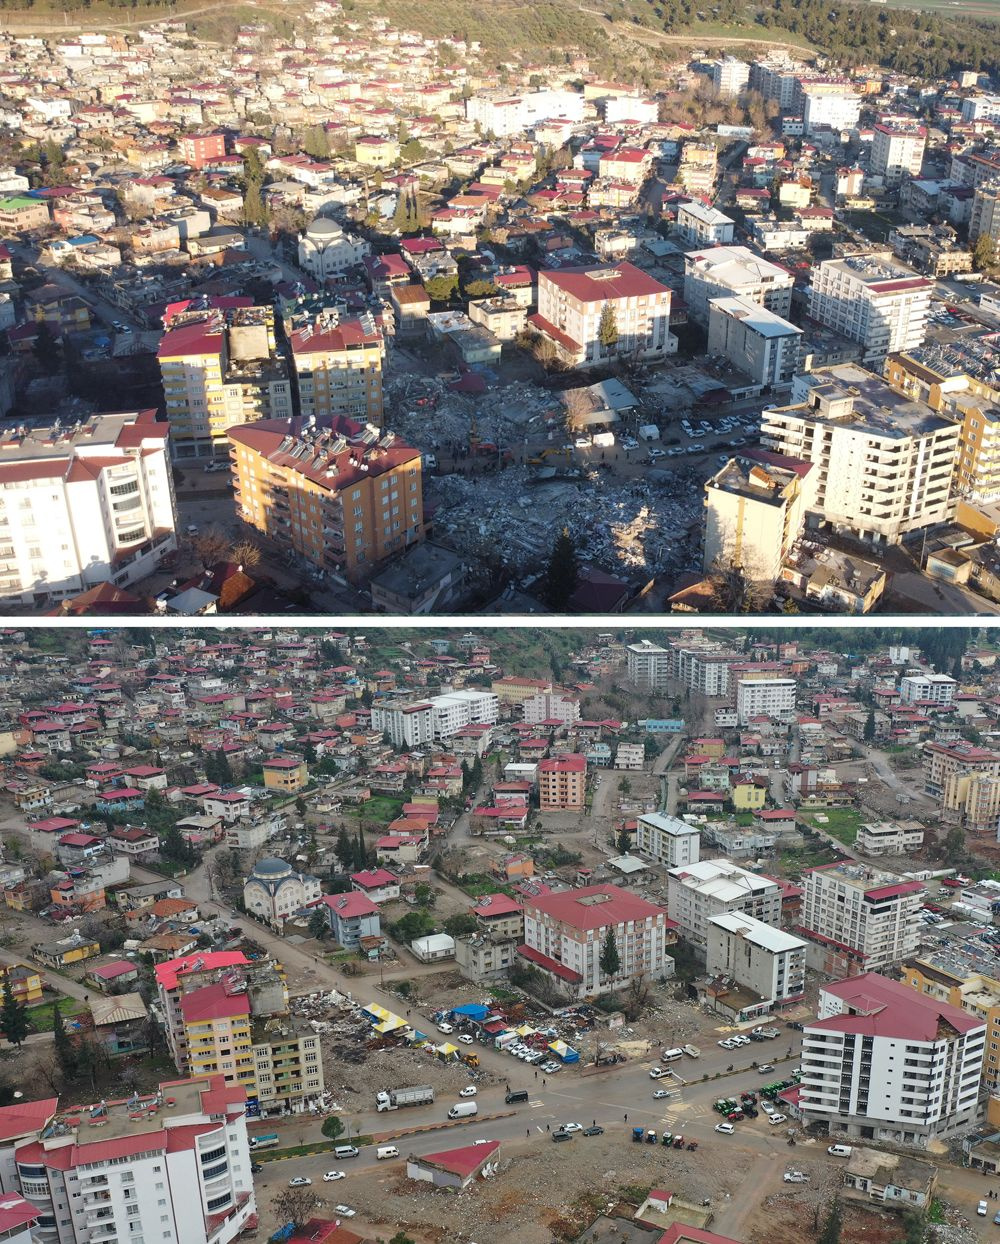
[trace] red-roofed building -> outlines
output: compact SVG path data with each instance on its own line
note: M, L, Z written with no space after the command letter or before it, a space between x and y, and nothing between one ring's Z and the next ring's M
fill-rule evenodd
M817 1019L806 1024L803 1032L800 1107L805 1121L825 1123L835 1139L868 1139L925 1148L936 1138L946 1137L975 1124L986 1037L986 1021L873 971L821 987Z
M565 994L576 998L615 991L639 975L659 979L673 973L673 959L666 954L666 945L674 940L675 923L668 918L665 910L617 886L607 883L559 893L523 898L524 942L518 952L548 975ZM609 977L600 968L601 947L613 929L620 962L619 972Z
M9 1244L32 1244L33 1238L31 1227L37 1223L41 1217L41 1210L26 1200L17 1192L8 1192L0 1195L0 1239Z
M322 903L326 907L331 930L336 941L345 948L358 949L361 937L381 937L379 908L365 893L355 890L348 893L323 896Z
M435 1187L464 1190L479 1176L485 1167L499 1157L500 1140L488 1140L477 1144L408 1158L406 1172L408 1178L431 1183Z
M584 755L577 753L568 753L557 757L551 757L540 760L538 765L539 805L541 811L583 811L585 804L587 761Z
M659 1239L656 1244L743 1244L733 1237L723 1235L701 1228L682 1223L673 1223Z
M671 290L626 261L620 264L545 270L538 273L538 312L527 321L539 332L553 342L562 359L572 366L596 366L618 351L649 359L661 359L677 350L677 340L669 331ZM613 322L617 335L613 348L600 344L602 317L607 328Z
M351 874L352 889L362 893L374 904L398 898L400 894L400 880L395 874L384 868L372 870L365 870Z
M59 1130L37 1128L15 1144L11 1177L18 1179L26 1200L41 1212L43 1226L60 1204L73 1204L78 1210L59 1227L61 1244L81 1244L92 1239L98 1224L110 1225L127 1234L126 1223L135 1224L135 1234L191 1244L230 1244L252 1221L256 1212L245 1116L246 1092L217 1075L162 1083L158 1094L74 1106L58 1113ZM118 1168L126 1173L126 1180L115 1177Z

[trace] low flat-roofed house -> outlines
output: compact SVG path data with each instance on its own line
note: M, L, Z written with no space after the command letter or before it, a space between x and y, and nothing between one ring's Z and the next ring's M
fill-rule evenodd
M929 1207L937 1181L938 1169L932 1164L907 1156L864 1148L854 1147L844 1173L844 1186L849 1198L876 1201L891 1207L920 1210Z

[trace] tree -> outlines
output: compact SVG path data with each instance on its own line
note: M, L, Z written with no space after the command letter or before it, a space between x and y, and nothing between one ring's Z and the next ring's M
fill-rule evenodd
M830 1206L821 1231L817 1239L817 1244L839 1244L841 1236L842 1224L842 1213L839 1198L835 1197Z
M234 543L231 550L232 558L245 572L255 568L260 564L262 555L260 546L253 539L245 538Z
M58 373L61 367L62 353L59 342L47 322L43 321L37 327L35 339L32 349L35 358L41 370L46 374Z
M79 1061L75 1045L66 1029L61 1012L58 1005L53 1005L53 1039L54 1051L61 1073L66 1080L71 1081L75 1079L79 1071Z
M478 927L475 917L468 913L458 913L444 920L443 928L445 932L454 938L469 935L475 933Z
M598 328L598 340L603 352L609 354L614 352L619 342L619 333L614 309L610 302L605 302L601 312Z
M343 1134L345 1130L345 1125L339 1116L331 1115L324 1120L321 1129L322 1134L327 1138L334 1141L340 1138Z
M259 181L254 180L247 182L244 192L244 200L241 213L243 224L253 226L262 227L268 224L270 219L270 211L263 197L262 186Z
M20 1048L28 1034L28 1022L24 1006L14 996L9 975L4 979L2 999L0 1006L0 1031L10 1043Z
M317 907L310 916L308 924L308 929L310 936L318 940L323 940L331 930L326 916L324 907Z
M418 882L414 888L414 896L418 906L425 908L431 907L434 902L434 896L430 885L425 882Z
M330 153L329 139L326 129L321 125L310 126L303 137L302 151L316 159L326 159Z
M577 585L579 570L576 550L567 528L563 528L554 544L543 582L542 593L545 603L558 612L564 611Z
M620 832L617 839L617 847L620 854L624 855L630 851L632 843L631 835L627 829L623 828Z
M454 275L441 275L427 279L424 283L428 297L435 302L448 302L453 298L458 288L458 276Z
M711 594L711 611L726 614L744 614L761 612L768 594L765 585L757 583L748 577L739 564L728 564L716 558L706 578Z
M334 849L340 866L345 869L353 862L353 847L345 826L342 825L338 835Z
M393 928L393 935L401 942L408 943L420 937L426 936L434 931L434 919L427 910L416 910L408 912L396 922Z
M406 1235L404 1231L400 1230L390 1239L389 1244L415 1244L412 1238Z
M870 709L866 718L863 729L863 741L869 744L873 743L876 737L876 722L874 709Z
M621 964L614 927L610 925L602 945L599 960L600 971L603 977L613 978L620 972Z
M285 1188L271 1200L280 1223L293 1223L296 1228L300 1228L316 1214L319 1207L325 1207L325 1201L318 1200L316 1192L312 1187L298 1187L294 1188Z
M366 846L362 827L359 825L357 837L354 852L354 864L355 870L362 870L366 867L368 859L368 854Z
M159 855L165 859L180 864L188 864L194 861L195 857L194 849L181 833L175 823L166 828L160 838Z
M997 263L995 242L989 235L984 233L978 237L972 249L973 268L978 271L986 271L992 268Z

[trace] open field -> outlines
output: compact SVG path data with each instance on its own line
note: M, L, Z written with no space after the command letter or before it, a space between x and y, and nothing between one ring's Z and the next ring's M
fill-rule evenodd
M850 847L856 840L858 828L862 821L861 813L853 809L845 808L840 809L832 808L819 813L826 820L818 820L816 813L801 813L801 820Z

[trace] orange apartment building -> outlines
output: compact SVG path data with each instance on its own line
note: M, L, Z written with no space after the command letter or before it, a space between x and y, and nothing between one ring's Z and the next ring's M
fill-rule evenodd
M383 559L425 539L421 453L392 434L341 416L319 418L309 427L296 420L267 420L230 428L235 493L240 516L264 534L323 569L335 571L356 582L365 580Z
M540 805L541 811L583 811L585 803L587 760L582 754L571 753L541 760L538 766L538 778Z

